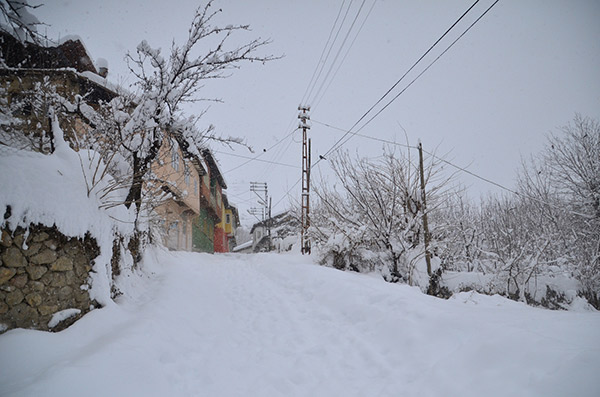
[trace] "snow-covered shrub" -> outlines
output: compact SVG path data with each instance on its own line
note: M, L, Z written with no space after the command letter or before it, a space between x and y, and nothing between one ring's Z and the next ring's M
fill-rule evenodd
M313 207L310 233L318 248L321 263L334 267L364 272L379 271L390 281L404 281L427 288L427 275L424 283L417 274L418 265L425 254L422 223L423 208L422 204L418 168L407 153L386 150L378 160L362 158L352 159L345 153L330 158L329 162L336 176L336 185L322 183L314 189L318 200ZM445 182L436 178L437 166L429 162L425 171L430 208L435 208L439 201L437 197ZM435 221L430 224L435 228Z

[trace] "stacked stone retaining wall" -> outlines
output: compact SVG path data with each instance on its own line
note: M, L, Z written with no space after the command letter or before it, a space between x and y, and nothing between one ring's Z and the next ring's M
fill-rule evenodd
M67 327L95 306L88 293L88 280L94 259L99 255L99 249L94 239L88 236L83 239L66 237L56 229L38 225L33 225L27 230L18 227L14 232L6 228L1 229L0 252L0 333L15 328L23 328L58 331ZM68 309L78 309L69 311L77 314L68 318L51 327L49 323L54 314Z

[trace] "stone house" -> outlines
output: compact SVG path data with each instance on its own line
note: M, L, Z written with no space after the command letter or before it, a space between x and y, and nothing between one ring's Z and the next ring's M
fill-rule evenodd
M82 111L80 105L84 102L93 109L102 101L107 102L119 95L114 90L98 72L80 40L69 40L56 47L42 47L31 43L23 44L6 33L0 32L0 50L6 67L0 68L0 96L4 99L2 105L4 122L0 124L0 144L21 147L25 144L35 150L47 153L52 134L51 120L47 113L51 106L56 110L60 127L64 131L66 140L77 149L75 136L83 136L90 127L90 122ZM19 135L7 134L8 130L23 132ZM22 138L21 142L13 142L18 136ZM108 70L103 69L104 77Z

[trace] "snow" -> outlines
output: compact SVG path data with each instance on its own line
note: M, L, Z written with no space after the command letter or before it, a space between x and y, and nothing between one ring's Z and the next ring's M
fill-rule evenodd
M55 313L52 317L48 324L48 328L53 328L66 319L77 315L82 312L81 311L80 309L72 308L70 309L66 309Z
M233 250L234 252L242 250L248 248L252 246L253 242L252 240L251 240L244 243L240 244L233 248Z
M105 58L99 57L96 61L96 66L99 68L104 68L108 69L108 62Z
M101 253L95 260L91 281L90 297L103 305L111 304L110 291L112 243L115 231L126 237L131 234L134 214L121 205L106 210L100 209L101 202L95 194L101 194L103 188L111 183L109 178L99 181L95 186L91 186L91 177L96 167L103 168L102 162L98 163L99 155L91 151L74 152L64 140L56 118L53 123L55 134L55 152L50 155L20 150L5 146L0 146L0 207L3 211L10 205L12 215L3 219L0 226L8 226L13 231L19 226L26 229L32 224L40 224L50 227L54 225L66 236L84 238L88 232L97 240Z
M23 396L95 396L120 395L173 396L203 395L228 396L513 396L599 396L600 343L596 334L600 328L599 312L552 311L528 306L496 296L486 296L471 292L458 294L450 301L423 295L418 288L388 283L369 275L338 271L310 263L311 257L294 254L230 254L216 255L170 252L156 249L147 250L142 266L120 280L123 293L117 303L89 313L71 327L57 334L19 329L0 334L0 395Z

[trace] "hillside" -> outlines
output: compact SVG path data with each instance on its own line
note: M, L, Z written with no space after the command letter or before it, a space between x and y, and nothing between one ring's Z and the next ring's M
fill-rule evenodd
M125 294L102 309L92 311L64 332L52 333L18 329L0 335L0 396L106 396L110 395L177 396L199 395L216 396L511 396L598 396L600 388L597 370L600 366L600 313L587 311L553 311L529 307L500 297L462 293L447 301L430 297L407 285L389 284L378 278L312 265L310 258L294 254L216 255L148 251L142 272L119 281Z

